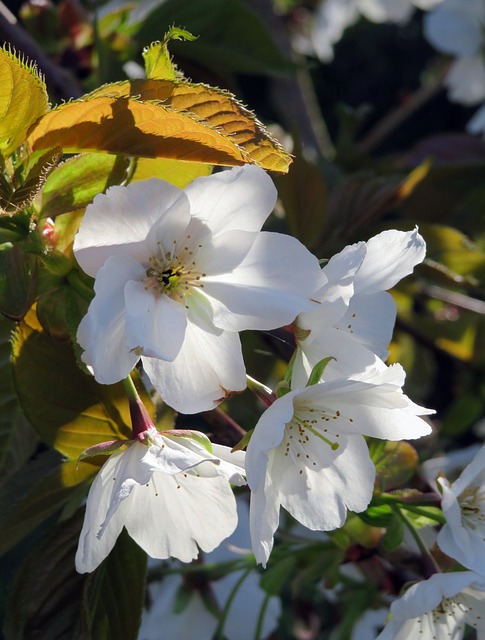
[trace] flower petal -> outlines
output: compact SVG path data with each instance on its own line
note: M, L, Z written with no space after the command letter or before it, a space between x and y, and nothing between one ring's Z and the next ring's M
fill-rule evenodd
M112 187L104 194L97 195L92 204L87 207L81 226L74 240L74 255L84 271L93 277L110 256L119 254L130 255L140 262L147 258L146 238L154 224L161 216L167 220L166 228L173 230L170 236L180 234L180 229L187 225L190 216L188 200L182 190L162 180L151 179L146 181L132 183L126 187L116 186ZM167 241L172 241L172 236Z
M184 562L189 562L198 556L199 547L204 551L211 551L233 532L237 524L237 515L235 499L228 482L220 477L202 478L189 474L181 474L170 476L155 471L148 485L136 485L133 504L125 525L130 536L152 557L161 559L174 557Z
M111 455L102 467L91 486L88 496L85 515L75 560L76 568L79 573L91 572L98 566L111 551L124 525L125 517L130 508L128 504L119 504L117 515L104 530L104 535L100 537L98 535L105 521L112 498L115 491L113 479L117 477L120 469L123 465L123 456L125 452L118 452Z
M125 305L124 288L130 279L138 280L143 273L143 268L129 256L112 256L99 271L96 280L94 289L96 295L89 307L87 314L80 323L77 334L77 339L84 351L82 359L93 372L96 380L103 384L112 384L126 377L133 368L139 359L139 355L132 351L125 341Z
M271 179L262 168L252 165L245 165L208 176L198 178L186 187L185 192L190 202L191 214L206 223L214 235L231 230L259 231L266 219L272 211L276 202L277 192Z
M239 337L236 333L215 330L210 333L189 320L186 330L184 342L177 356L171 363L157 359L142 357L143 366L152 383L161 395L165 402L178 411L185 413L195 413L213 408L222 401L229 391L242 391L246 385L245 370Z
M328 445L316 437L310 438L311 445L308 449L310 458L298 463L289 464L281 449L276 453L272 471L272 480L277 486L277 493L282 506L299 522L310 529L328 531L341 527L345 522L348 509L358 513L366 509L371 499L374 485L375 469L370 457L366 443L362 437L353 435L339 438L339 447L335 452Z
M180 350L184 339L187 322L187 312L183 304L172 299L167 294L156 295L141 282L129 281L125 288L125 303L126 307L125 320L125 329L126 343L131 350L142 349L143 355L147 357L158 358L169 361L174 360Z
M242 262L229 274L210 276L204 279L204 291L212 306L216 326L232 331L251 329L268 330L291 323L300 312L310 310L314 305L309 299L321 284L321 274L317 259L298 241L290 236L274 233L261 232L255 240L250 250Z
M403 278L411 273L416 265L424 260L426 249L425 242L416 229L409 232L403 232L395 230L387 230L371 238L367 243L367 252L362 264L356 275L354 282L355 295L370 294L390 289Z

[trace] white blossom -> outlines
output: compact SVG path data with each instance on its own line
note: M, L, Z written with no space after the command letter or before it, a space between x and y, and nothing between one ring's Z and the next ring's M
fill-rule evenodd
M444 0L439 6L425 16L424 23L424 34L427 39L437 50L455 57L445 80L450 100L467 105L477 104L485 100L485 58L483 52L485 41L484 33L485 25L485 3L481 0Z
M247 449L246 462L247 479L251 492L251 533L253 549L258 562L266 564L273 545L273 536L278 526L280 507L284 507L294 518L312 530L332 530L344 525L347 509L357 512L363 511L368 505L372 495L375 472L363 435L392 440L418 438L430 432L430 426L418 416L434 412L413 404L401 391L405 374L398 364L380 371L371 371L351 379L343 378L293 390L279 398L264 412L255 428Z
M187 437L163 434L153 428L146 431L146 441L128 441L126 450L119 450L112 454L101 468L89 491L84 522L76 555L76 567L79 573L92 572L111 551L122 529L126 527L128 534L153 558L175 557L186 563L197 557L199 547L205 551L211 551L233 532L237 524L236 503L230 484L244 484L243 455L230 453L229 448L212 444L212 453L198 442Z
M463 471L457 480L450 485L443 477L438 479L442 492L442 508L446 521L438 536L437 543L446 554L460 562L463 566L480 574L485 577L485 446L483 446L476 455L472 461Z
M78 329L77 339L84 350L83 359L101 384L110 384L125 378L140 359L148 376L167 404L184 413L192 413L213 408L231 392L245 389L245 370L238 332L245 329L269 330L292 322L300 311L311 308L310 296L316 289L320 274L317 260L296 239L286 235L259 231L276 201L276 190L269 176L257 166L244 166L197 179L184 190L157 179L133 183L126 187L113 187L104 194L98 195L87 209L74 243L75 256L84 271L95 278L95 297Z
M396 317L396 305L392 297L387 291L412 272L415 266L424 260L426 248L423 238L416 229L409 232L393 230L385 231L373 237L368 241L349 246L333 257L322 269L323 284L312 297L320 303L310 312L300 314L296 320L298 344L298 349L293 370L294 386L302 386L315 364L329 355L334 358L325 369L325 379L351 375L371 369L385 369L383 362L387 357Z
M460 640L464 637L465 625L478 629L480 639L485 632L485 579L472 571L433 574L429 579L412 585L403 596L391 604L391 619L376 640L408 640L416 638L423 640Z

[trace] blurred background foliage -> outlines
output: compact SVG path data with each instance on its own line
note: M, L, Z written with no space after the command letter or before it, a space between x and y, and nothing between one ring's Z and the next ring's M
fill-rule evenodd
M142 49L152 41L160 40L170 25L180 26L198 37L194 42L172 42L170 49L177 67L190 79L233 91L295 155L289 174L274 176L281 200L268 228L293 234L321 259L328 259L347 244L367 239L386 228L411 229L417 224L428 245L426 262L393 291L399 312L389 360L401 362L407 372L406 392L417 402L437 409L435 435L416 445L421 460L483 440L485 393L485 144L481 138L464 133L472 109L448 102L442 83L449 61L426 43L422 31L422 12L416 11L407 24L374 24L362 19L346 31L328 65L294 50L291 39L305 15L316 7L312 0L172 0L158 3L31 0L4 3L18 21L1 11L0 36L29 58L36 59L45 75L52 105L75 98L104 84L143 74ZM31 434L12 444L12 430L0 421L2 452L0 500L12 502L0 518L0 529L6 552L1 566L7 586L15 568L38 539L13 587L4 587L0 598L4 612L14 595L18 607L7 615L8 638L61 638L78 612L66 606L60 620L61 599L49 608L46 596L68 586L74 599L86 577L58 574L54 587L50 582L56 567L39 562L54 544L57 553L73 554L72 520L80 500L79 479L58 489L59 456L38 446L38 437ZM351 621L368 608L382 604L378 593L400 588L400 567L411 561L395 551L403 534L393 513L385 510L364 518L354 517L328 541L307 545L286 558L284 545L275 554L262 583L267 593L280 596L287 604L277 638L349 638L349 622L342 614L352 609ZM176 417L166 408L159 413L159 424L197 427L212 432L219 441L234 445L240 431L252 428L262 409L248 392L231 399L216 412L194 418ZM248 373L269 383L279 380L291 351L291 335L283 331L243 336ZM77 637L123 637L103 635L98 622L106 616L110 577L93 577L87 595L91 618L76 619ZM72 212L59 214L55 225L66 230L96 193L96 184L91 180L91 190L77 192L71 187ZM384 486L395 487L408 480L396 475L400 464L413 475L417 461L409 451L399 450L400 463L392 462ZM2 322L0 344L2 388L12 388L8 341L10 326ZM43 216L66 210L66 196L47 183L41 207ZM31 325L29 336L39 348L38 355L17 370L17 375L42 376L42 338ZM364 583L339 574L339 564L344 558L360 561L370 581ZM79 377L78 411L89 404L93 389L71 361L72 372ZM136 564L136 552L123 537L109 563L116 567L123 553ZM327 588L340 581L341 594L336 607L317 586L324 575ZM28 468L28 480L38 479L33 491L15 474L36 450L38 455ZM81 169L78 159L76 165L64 164L56 179L67 184ZM385 574L373 555L376 551L393 554L394 569ZM9 416L17 412L17 421L24 420L13 391L3 397ZM57 335L48 297L39 303L41 320L43 304L50 334ZM62 388L62 381L47 376L40 393ZM113 422L127 423L109 412L101 430L109 434ZM140 570L132 584L126 581L127 601L142 581ZM46 424L45 442L55 442L54 426ZM130 638L136 635L137 620L125 620ZM116 404L114 389L102 401L104 407ZM236 424L228 437L226 409ZM16 257L2 252L0 262L11 263ZM65 360L65 343L59 342L58 357ZM83 466L85 479L95 471L96 460L90 470ZM15 615L26 621L24 630L15 623ZM29 291L19 296L29 308ZM28 584L33 571L39 582ZM28 290L29 274L21 281ZM375 451L376 461L385 454Z

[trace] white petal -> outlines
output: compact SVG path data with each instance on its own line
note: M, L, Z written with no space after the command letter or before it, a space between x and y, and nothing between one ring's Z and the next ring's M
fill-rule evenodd
M387 360L388 352L388 347L391 341L396 317L396 305L391 295L384 291L372 294L353 297L351 301L347 312L336 326L343 332L347 332L356 340L383 360Z
M211 333L202 329L189 320L183 344L176 358L171 362L142 357L143 366L152 383L159 392L166 403L177 410L186 413L195 413L213 408L223 400L228 391L242 391L246 386L245 370L239 337L236 333L215 330Z
M354 282L355 295L374 293L390 289L403 278L411 273L416 265L424 260L426 249L425 242L416 229L409 232L404 232L393 230L385 231L367 241L367 252L362 264L356 275Z
M294 414L293 401L296 392L291 392L278 399L266 409L260 418L255 428L247 448L245 464L248 483L252 491L256 491L263 485L269 460L269 452L279 445L283 439L286 423L290 421Z
M266 490L264 486L260 485L257 490L251 492L250 513L250 532L253 552L257 562L266 567L266 565L272 550L274 542L273 536L279 524L280 504L272 485Z
M451 66L445 81L445 83L448 88L448 96L450 100L467 105L473 105L482 102L485 98L485 65L480 55L458 58Z
M76 259L84 271L93 277L110 256L118 254L129 255L141 262L147 258L146 238L155 222L162 217L166 220L166 228L170 230L170 241L174 234L179 235L181 228L187 225L189 218L189 204L183 191L163 180L151 179L146 181L132 183L126 187L118 186L111 187L106 194L99 194L87 208L79 231L74 240L74 251Z
M333 452L329 445L315 437L311 437L308 448L308 460L303 454L297 459L284 456L281 446L275 455L271 481L276 485L275 490L280 497L281 505L299 522L310 529L328 531L341 527L345 522L348 509L357 512L363 511L368 505L371 499L374 485L375 469L370 459L366 443L362 437L352 436L339 438L339 448Z
M119 469L123 464L123 451L111 455L99 471L90 489L87 500L86 511L75 560L76 568L79 573L91 572L100 564L109 553L113 547L124 525L125 512L129 510L129 505L120 505L117 517L111 519L110 525L104 530L104 535L99 539L98 534L104 522L113 496L114 488L113 478L117 477Z
M261 232L257 237L246 257L232 273L204 278L204 291L212 306L215 325L233 331L249 329L272 329L292 322L298 313L313 308L310 298L321 283L321 275L317 259L300 243L292 237L275 233Z
M475 54L483 44L483 37L481 31L482 25L460 7L449 7L444 5L424 16L424 33L427 40L437 49L442 52L458 56L466 56ZM465 0L462 5L473 4Z
M232 231L222 233L209 241L205 241L196 258L196 268L199 272L204 273L210 276L224 274L231 274L234 269L238 267L249 251L258 235L258 233L238 230L230 230ZM206 279L204 276L203 281L205 286Z
M354 294L354 277L361 266L366 254L366 243L359 243L355 245L347 246L344 250L332 257L322 270L322 274L326 282L311 297L319 302L312 311L300 314L297 320L298 324L301 328L308 329L313 332L324 326L332 326L340 320L347 310L349 302ZM312 335L308 339L312 341Z
M139 359L139 355L131 351L125 340L125 307L124 288L127 282L132 279L136 280L143 276L144 270L138 263L128 256L112 256L98 273L95 284L95 297L91 303L86 316L82 320L78 328L77 339L84 351L83 360L92 370L97 381L103 384L109 384L117 382L128 375Z
M206 223L214 235L231 230L259 231L266 219L272 211L276 201L277 193L271 178L267 175L263 169L253 165L246 165L229 170L220 172L207 177L199 177L184 190L190 202L191 214Z
M152 290L147 290L142 282L131 281L126 284L125 291L126 310L125 321L125 330L126 342L130 349L142 349L144 356L171 361L175 359L180 349L184 339L187 322L187 312L184 305L163 294L159 295L154 294Z
M476 135L483 135L485 132L485 105L482 105L468 122L466 126L466 129L468 133Z
M368 20L379 23L384 22L389 22L402 23L408 20L411 16L413 9L410 0L359 0L359 8L362 13Z
M237 524L237 514L234 496L229 484L222 478L200 478L193 474L169 476L156 471L147 485L136 485L132 507L126 525L127 530L131 537L152 557L161 559L173 557L187 563L198 556L198 547L205 551L211 551L233 532Z
M363 346L355 340L352 334L334 327L327 327L317 332L313 331L309 338L301 341L294 361L292 383L293 388L302 388L306 385L309 375L316 364L325 358L330 356L335 359L330 361L324 371L323 379L328 381L338 378L351 377L358 373L362 373L369 369L375 370L380 368L385 369L385 364L377 358L374 352ZM313 333L313 341L309 340Z

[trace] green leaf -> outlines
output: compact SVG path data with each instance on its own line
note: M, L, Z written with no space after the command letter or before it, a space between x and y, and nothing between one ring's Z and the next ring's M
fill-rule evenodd
M388 525L385 533L381 540L381 546L388 551L395 549L402 543L405 531L403 519L396 513L394 513Z
M411 444L405 441L392 442L390 441L385 443L381 456L376 462L376 476L375 485L382 491L386 491L399 486L410 480L414 474L418 463L418 459L417 452Z
M14 389L12 373L12 367L10 361L11 348L10 337L14 327L13 323L4 318L0 318L0 482L10 475L14 474L33 453L38 443L38 436L26 419L22 412Z
M39 258L29 253L25 252L20 244L11 245L10 242L0 246L0 312L9 318L16 320L22 319L35 300L37 289Z
M133 182L140 180L145 180L151 178L157 178L165 180L173 185L182 189L198 177L210 175L213 167L209 164L193 162L186 162L174 160L143 158L135 158L136 166L130 181Z
M301 150L294 151L295 158L287 175L283 176L277 176L275 181L278 189L278 193L284 209L290 233L298 239L311 250L317 247L324 231L326 224L327 194L327 186L324 175L316 166L305 159Z
M331 360L335 360L334 356L329 356L319 361L313 368L310 375L306 386L312 386L322 381L322 377L325 369Z
M199 35L199 39L188 46L184 43L172 42L170 46L171 52L211 69L218 75L226 76L234 72L259 75L268 73L273 74L288 74L294 71L294 65L283 57L272 40L270 35L256 14L245 4L239 0L191 0L190 4L176 0L167 0L148 15L136 38L141 46L148 42L160 39L160 25L173 24L183 25L190 33Z
M119 156L95 153L79 155L64 162L53 171L47 180L42 191L41 217L54 217L60 214L84 208L91 203L95 195L105 192L108 187L120 183L126 178L129 164L128 158Z
M391 506L387 504L370 505L365 511L358 514L359 518L365 522L365 523L375 527L385 527L389 526L395 514Z
M69 342L56 342L42 329L32 311L17 328L14 338L13 360L15 385L22 407L31 423L41 435L42 439L72 460L77 460L82 452L92 445L108 440L129 439L131 435L129 409L122 383L114 385L98 385L92 376L86 374L77 366L72 346ZM151 404L145 392L141 395L147 407Z
M198 38L187 31L173 26L165 35L162 42L154 42L143 50L143 54L146 75L148 79L160 79L173 80L177 77L177 73L172 63L171 57L168 50L167 44L171 39L175 39L192 41Z
M34 460L25 465L15 474L9 477L0 489L0 555L17 545L24 538L48 518L60 510L70 500L80 484L86 481L97 471L97 467L92 464L83 463L78 466L74 461L63 463L60 455L56 452L49 451L40 455Z
M81 628L84 634L79 636L79 640L83 638L103 639L108 638L119 638L125 640L137 640L145 594L147 559L146 555L123 529L109 556L97 570L87 580L83 601L83 619Z
M274 564L264 572L261 578L261 586L266 593L277 596L281 594L282 589L287 587L295 573L297 566L297 558L292 555L288 555Z
M10 592L5 623L5 640L29 639L56 640L75 637L73 631L79 617L81 600L86 577L77 573L74 566L74 559L84 512L80 510L73 518L60 524L51 530L33 547L18 570Z

